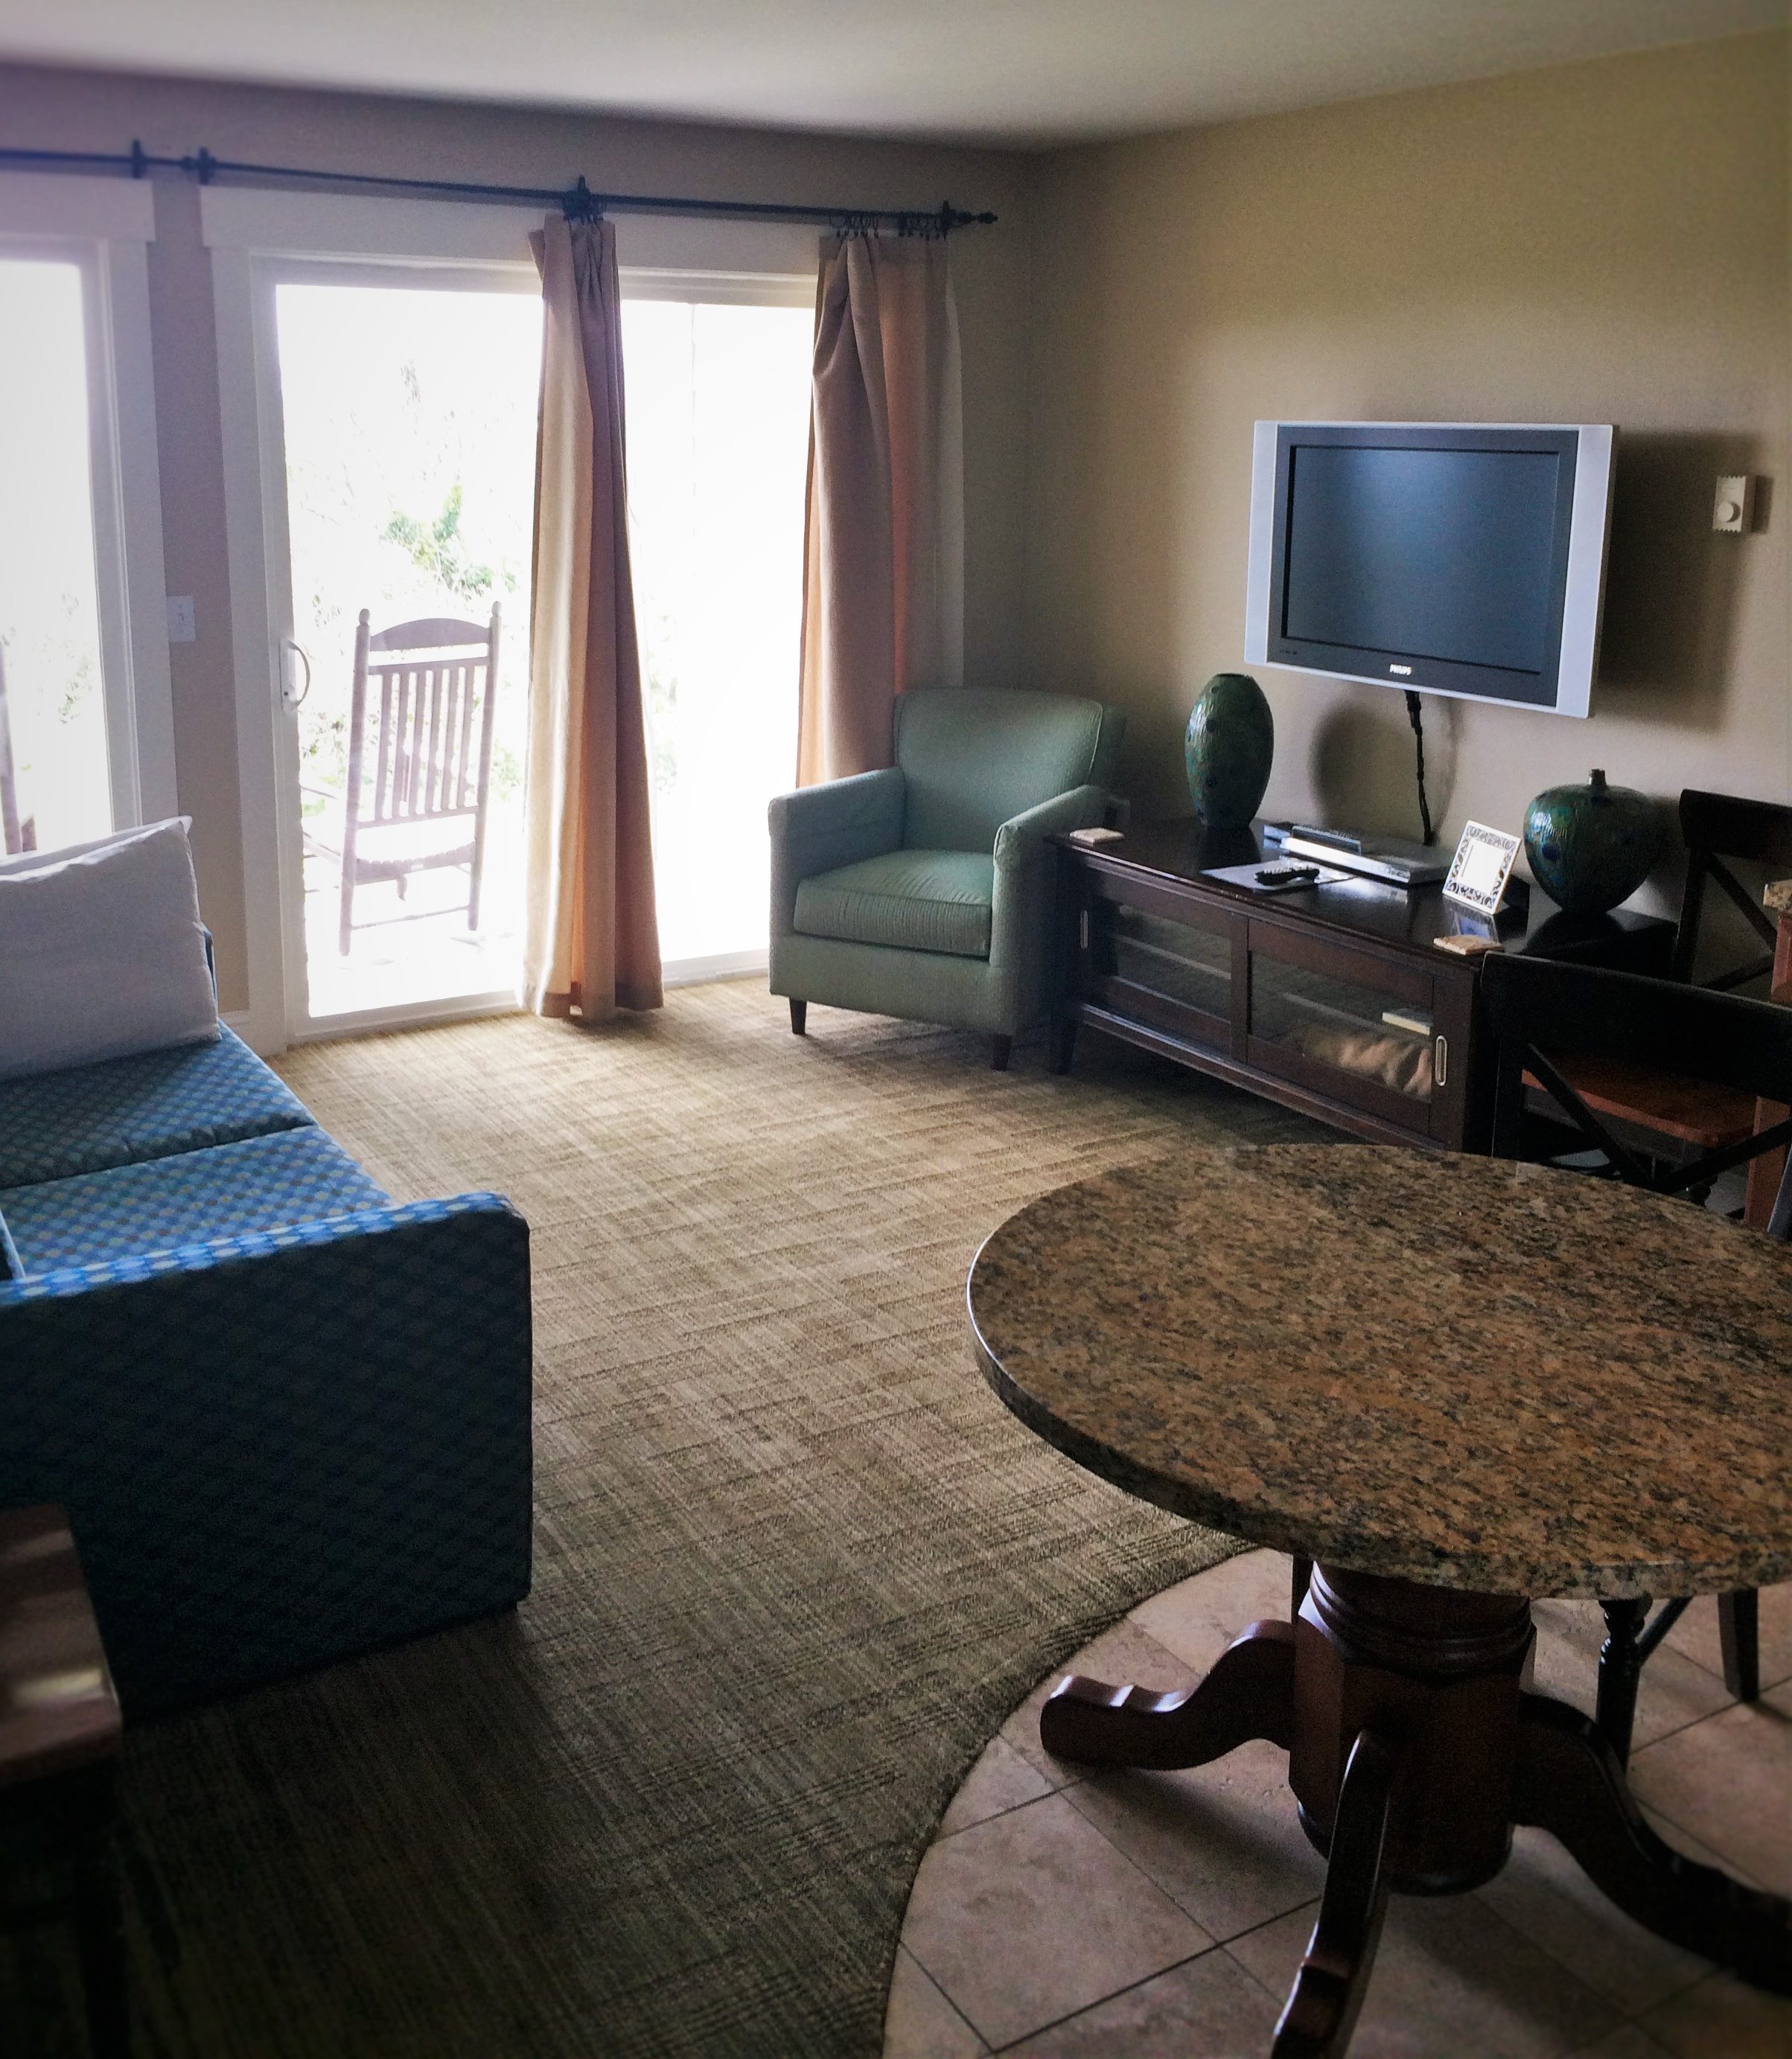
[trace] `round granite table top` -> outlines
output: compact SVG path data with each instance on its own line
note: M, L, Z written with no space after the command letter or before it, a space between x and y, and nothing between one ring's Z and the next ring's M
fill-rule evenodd
M968 1282L973 1336L990 1384L1024 1422L1089 1470L1175 1513L1342 1567L1452 1587L1526 1595L1671 1596L1774 1583L1792 1575L1792 1249L1682 1201L1545 1167L1378 1146L1322 1145L1225 1149L1180 1154L1063 1187L1018 1212L985 1242Z

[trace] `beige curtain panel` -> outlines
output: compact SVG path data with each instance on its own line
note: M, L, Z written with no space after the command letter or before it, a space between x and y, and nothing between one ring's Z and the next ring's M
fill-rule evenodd
M963 552L962 387L958 325L944 241L851 237L823 240L818 277L806 526L798 776L803 785L886 766L891 762L894 697L913 686L962 683Z
M527 905L523 1000L541 1014L601 1019L618 1009L657 1008L663 998L651 851L647 745L627 537L619 294L612 225L552 217L532 241L543 278L544 335L537 455L526 830Z

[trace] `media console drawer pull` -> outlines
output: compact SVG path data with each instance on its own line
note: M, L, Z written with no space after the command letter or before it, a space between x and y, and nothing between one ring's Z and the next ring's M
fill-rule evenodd
M1435 1038L1434 1085L1440 1089L1448 1083L1448 1038L1444 1033L1439 1033Z

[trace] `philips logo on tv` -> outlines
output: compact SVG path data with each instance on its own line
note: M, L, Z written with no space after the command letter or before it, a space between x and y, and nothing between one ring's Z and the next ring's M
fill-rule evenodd
M1403 676L1410 676L1413 668L1409 665L1391 663L1388 668L1392 673Z

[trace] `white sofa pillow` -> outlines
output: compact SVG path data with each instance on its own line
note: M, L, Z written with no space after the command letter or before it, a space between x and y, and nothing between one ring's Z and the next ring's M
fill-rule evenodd
M76 843L58 846L49 850L33 850L0 856L0 875L13 873L38 871L77 857L110 848L122 842L143 835L146 828L156 825L110 832L101 837ZM190 818L177 818L183 827L190 830Z
M176 818L62 853L22 854L0 868L0 1078L54 1071L165 1046L216 1039L218 1026L185 818Z

